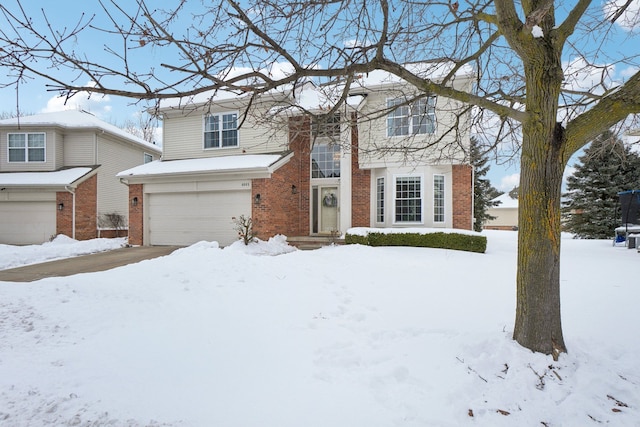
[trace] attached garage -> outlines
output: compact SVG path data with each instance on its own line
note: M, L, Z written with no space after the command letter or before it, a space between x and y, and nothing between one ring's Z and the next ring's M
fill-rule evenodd
M0 201L0 243L5 244L40 244L47 241L56 234L56 206L55 199L51 201Z
M147 203L148 209L148 222L149 244L154 245L189 245L203 240L210 241L217 241L222 247L239 240L232 219L241 215L250 215L251 209L251 191L237 191L210 191L179 193L161 193L149 194Z
M201 241L216 241L222 246L228 246L239 239L232 217L242 216L251 217L254 203L259 203L260 195L252 192L253 180L271 178L272 173L288 162L293 156L292 151L280 154L253 154L152 162L121 172L117 175L123 183L129 186L129 243L133 245L175 245L186 246Z

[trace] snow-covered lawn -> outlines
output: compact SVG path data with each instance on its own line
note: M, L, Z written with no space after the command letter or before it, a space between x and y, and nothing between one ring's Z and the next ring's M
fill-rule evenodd
M607 242L564 239L561 278L565 338L570 352L557 361L528 351L511 341L515 302L516 232L488 232L487 254L418 248L329 247L314 251L297 251L271 256L291 249L280 241L264 242L248 251L241 244L219 249L215 243L200 243L167 256L107 271L24 283L0 282L0 425L17 426L61 425L278 427L443 426L638 426L640 422L640 302L639 253Z
M107 239L103 238L93 239L85 241L78 241L63 235L58 235L52 241L39 245L34 245L16 246L0 244L0 270L13 268L65 258L111 250L123 247L127 244L127 239L123 238Z

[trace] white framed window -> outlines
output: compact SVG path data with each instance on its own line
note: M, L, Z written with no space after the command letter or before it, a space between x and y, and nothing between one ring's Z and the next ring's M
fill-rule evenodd
M376 222L381 223L385 221L385 177L378 177L376 183Z
M238 112L223 112L225 113L211 114L204 117L204 149L235 147L239 146L238 129Z
M445 179L444 175L437 174L432 178L434 178L433 185L433 196L434 214L433 219L434 223L441 223L445 222Z
M330 116L325 116L321 118L314 118L312 122L312 136L320 138L327 138L336 139L340 137L341 129L341 115L337 113Z
M151 154L145 153L144 154L144 162L145 164L153 161L153 156Z
M325 143L316 142L313 147L311 154L311 170L312 178L336 178L340 177L341 157L341 148L339 144Z
M8 162L45 162L46 158L45 144L45 133L8 133Z
M394 202L394 223L423 223L422 209L423 207L423 180L422 176L395 176Z
M403 136L435 133L436 117L435 109L436 99L433 95L415 100L408 104L405 99L397 98L387 100L387 108L392 109L387 116L387 137Z

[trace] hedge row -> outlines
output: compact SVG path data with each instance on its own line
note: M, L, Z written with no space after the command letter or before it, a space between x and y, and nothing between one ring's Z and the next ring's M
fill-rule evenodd
M418 233L386 233L370 232L366 236L345 234L345 244L359 244L371 246L397 246L426 247L459 250L473 252L484 253L486 249L487 240L485 236L481 236L453 233L447 233L437 232L424 234Z

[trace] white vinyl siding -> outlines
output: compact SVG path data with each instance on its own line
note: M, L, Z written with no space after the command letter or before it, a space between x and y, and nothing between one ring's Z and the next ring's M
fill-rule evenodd
M280 124L271 128L264 123L257 123L251 115L244 120L242 116L238 115L239 133L239 146L222 149L204 149L204 113L195 111L190 114L183 116L173 116L165 117L163 124L163 160L174 160L246 154L280 153L288 149L288 131L285 124Z
M98 164L96 149L96 133L93 131L70 131L65 135L64 150L64 166L88 166Z
M97 206L98 210L98 216L109 213L118 213L128 218L128 187L120 182L116 175L122 171L142 164L144 159L144 149L135 146L107 136L98 136L98 157L97 162L100 166L98 170L97 190L98 194Z

